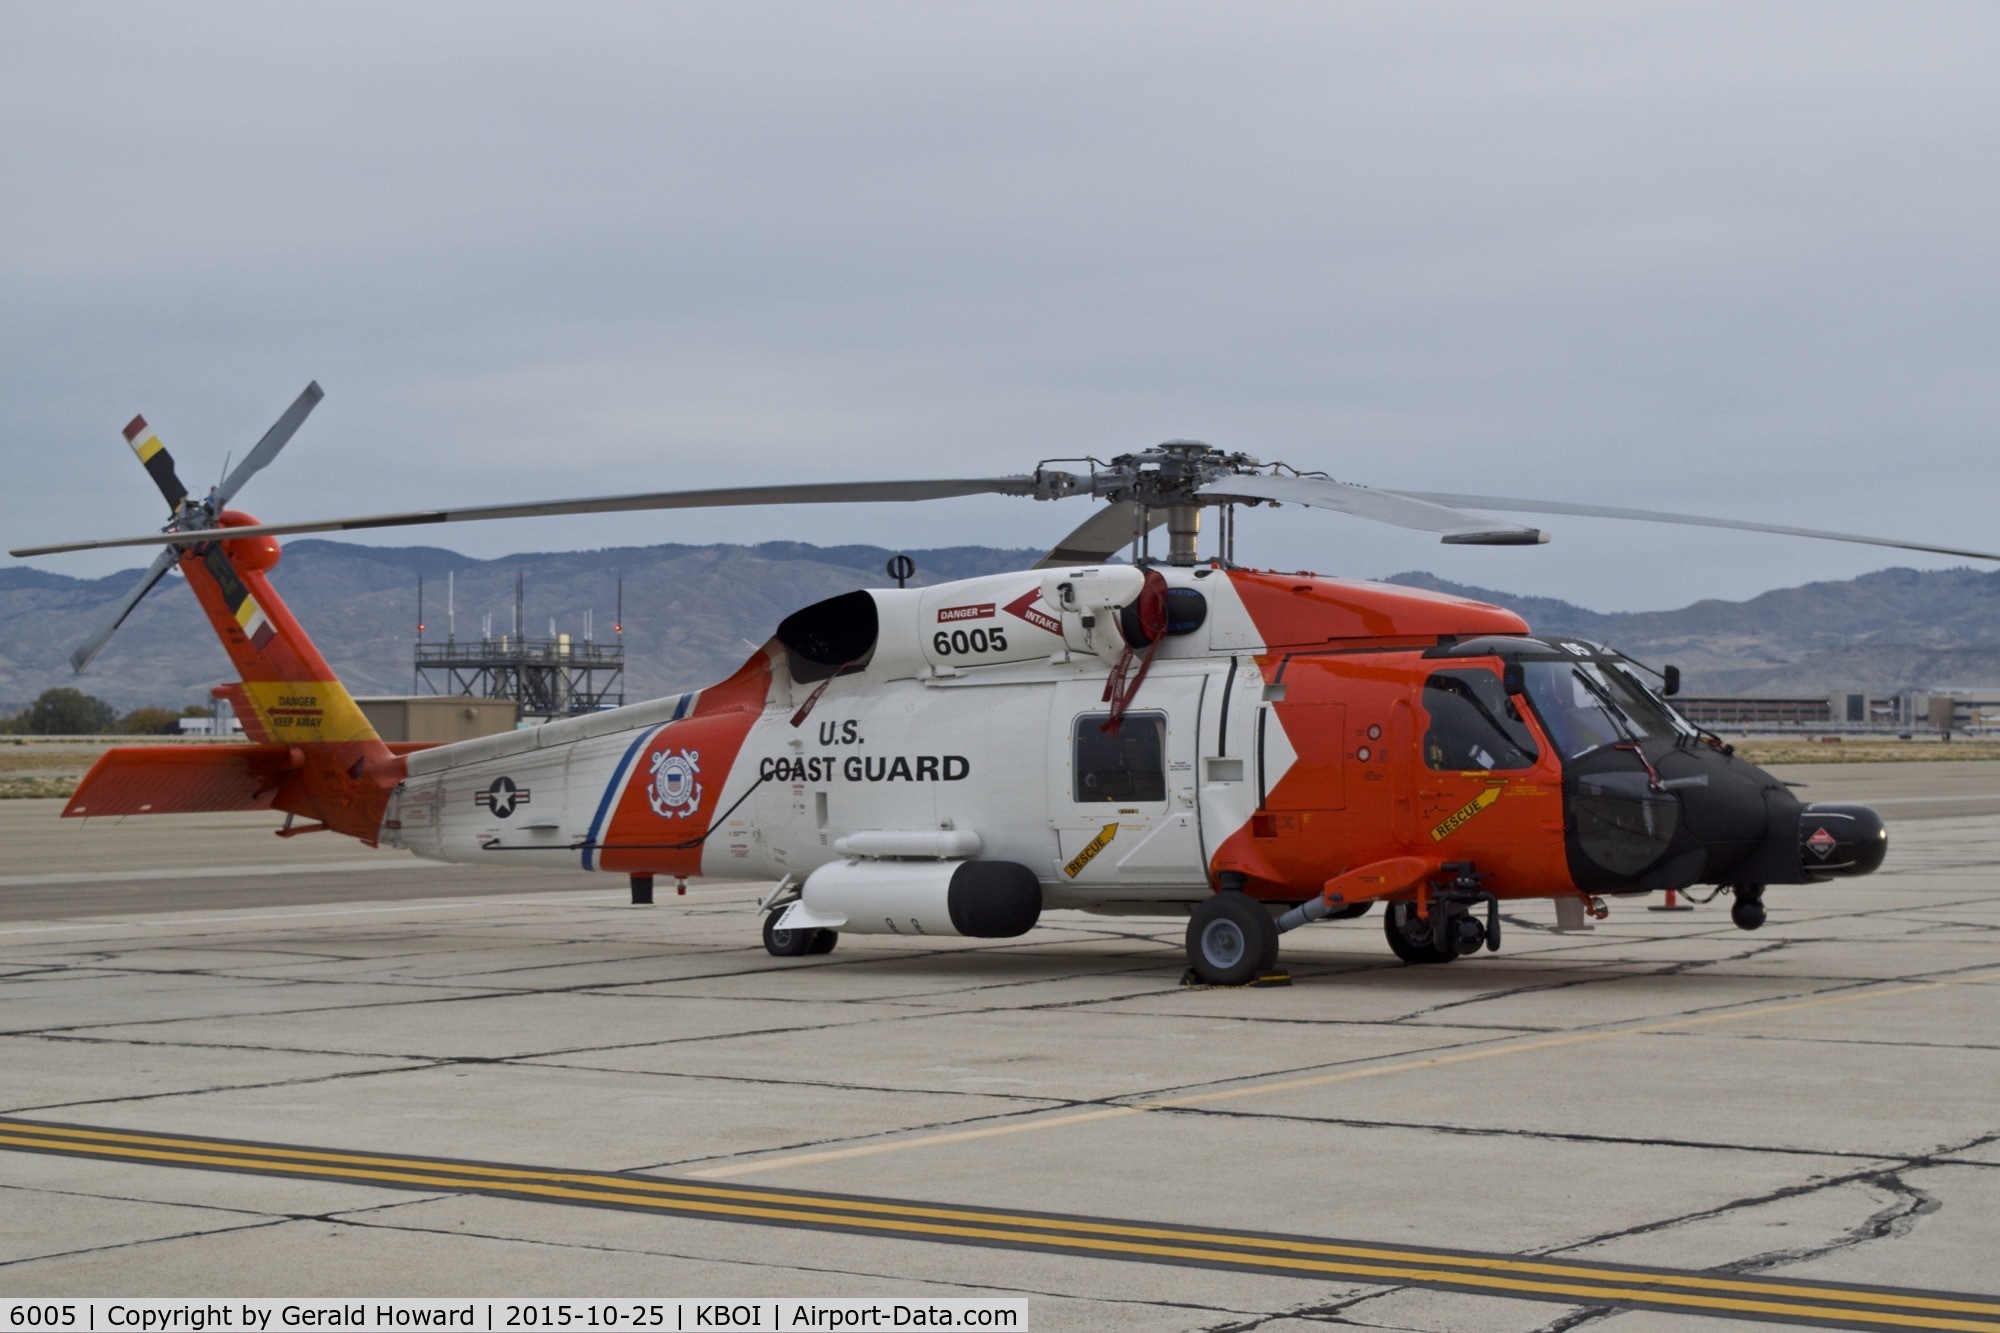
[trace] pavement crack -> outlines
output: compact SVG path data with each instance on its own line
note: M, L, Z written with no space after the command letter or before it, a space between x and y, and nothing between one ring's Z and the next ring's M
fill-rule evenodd
M1456 1137L1503 1139L1642 1148L1671 1148L1707 1152L1749 1153L1761 1156L1795 1156L1833 1161L1856 1160L1879 1163L1884 1155L1846 1150L1650 1136L1601 1134L1507 1126L1483 1126L1396 1119L1317 1116L1234 1107L1182 1106L1147 1108L1152 1114L1228 1118L1262 1121L1291 1121L1307 1125L1362 1130L1418 1131Z
M1795 938L1776 938L1726 954L1709 958L1684 960L1658 968L1649 974L1656 977L1684 976L1717 966L1750 961L1786 950L1801 942Z
M1573 1330L1627 1311L1607 1306L1592 1306L1573 1310L1530 1332L1533 1333L1569 1333Z
M183 1240L255 1231L289 1224L289 1218L267 1218L239 1225L204 1228L107 1244L0 1261L0 1271L35 1264L131 1250Z
M241 1084L219 1084L171 1089L147 1093L135 1093L99 1098L6 1108L8 1114L62 1110L93 1106L122 1105L171 1098L308 1086L396 1073L418 1072L447 1062L431 1061L396 1067L344 1071L328 1074Z
M912 1087L907 1085L862 1083L828 1078L787 1079L771 1076L675 1070L637 1070L589 1064L548 1061L503 1060L483 1062L567 1072L594 1072L626 1077L687 1079L692 1081L778 1088L841 1091L891 1095L898 1097L948 1096L985 1098L997 1101L1031 1103L1034 1110L1049 1110L1110 1104L1096 1101L1081 1102L1054 1094L1040 1094L985 1088Z
M1544 993L1616 981L1615 977L1587 977L1488 990L1450 1000L1404 1014L1401 1021L1412 1022L1468 1005L1481 1005L1532 994Z
M1883 1164L1782 1187L1678 1215L1596 1234L1577 1241L1531 1251L1543 1255L1565 1254L1613 1241L1658 1233L1779 1202L1833 1191L1857 1184L1876 1186L1892 1194L1892 1202L1820 1249L1809 1247L1797 1253L1800 1260L1851 1248L1874 1240L1906 1234L1919 1217L1938 1210L1938 1200L1902 1180L1904 1173L1940 1165L1952 1157L1992 1142L1996 1136L1988 1133L1963 1142L1904 1157L1888 1156ZM1795 1260L1783 1257L1760 1256L1718 1266L1721 1271L1736 1271L1738 1265L1770 1266Z
M84 1199L107 1203L178 1208L252 1217L263 1221L286 1216L274 1210L237 1207L224 1204L157 1199L87 1190L54 1188L47 1186L0 1183L0 1192L41 1195L59 1198Z
M1914 1228L1919 1218L1941 1210L1941 1200L1904 1180L1904 1169L1899 1168L1862 1177L1860 1182L1888 1193L1890 1202L1842 1234L1822 1244L1773 1251L1719 1266L1724 1271L1745 1273L1760 1272L1789 1264L1806 1262L1876 1241L1905 1236Z

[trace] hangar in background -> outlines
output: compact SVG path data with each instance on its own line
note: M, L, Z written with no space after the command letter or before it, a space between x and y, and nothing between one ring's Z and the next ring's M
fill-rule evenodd
M372 727L387 742L455 742L516 730L520 712L512 699L440 695L362 697L354 700Z

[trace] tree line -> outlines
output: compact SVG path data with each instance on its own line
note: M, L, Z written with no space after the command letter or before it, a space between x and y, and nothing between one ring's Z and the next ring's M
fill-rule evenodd
M0 734L11 735L178 734L180 719L209 717L209 708L192 704L177 711L161 706L138 707L122 715L112 705L72 687L56 687L44 691L34 702L8 717L0 717Z

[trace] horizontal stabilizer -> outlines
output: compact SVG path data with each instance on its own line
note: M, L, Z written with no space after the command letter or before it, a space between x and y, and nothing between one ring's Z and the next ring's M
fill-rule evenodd
M177 745L121 746L107 750L85 775L62 814L65 818L262 810L271 808L298 766L298 747L255 743L231 745ZM395 755L431 748L431 743L391 743L387 748Z
M63 813L65 817L259 810L270 808L292 764L291 748L281 744L122 746L107 750L85 775Z

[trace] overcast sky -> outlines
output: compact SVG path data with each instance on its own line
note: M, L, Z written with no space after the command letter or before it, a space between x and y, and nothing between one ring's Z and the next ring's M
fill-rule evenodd
M4 545L145 531L163 516L118 431L144 411L199 490L315 377L329 396L278 464L244 491L241 506L270 521L457 503L788 480L983 475L1190 436L1362 483L1685 510L2000 548L1994 481L2000 422L2000 6L1989 4L1168 4L8 5L0 8L0 447L10 486ZM1240 558L1368 577L1408 569L1612 610L1671 606L1929 559L1855 547L1549 517L1550 546L1471 550L1337 516L1289 510L1242 519ZM1085 512L998 498L909 506L548 520L389 533L478 554L675 540L1050 545ZM131 555L37 561L79 575L144 563Z

